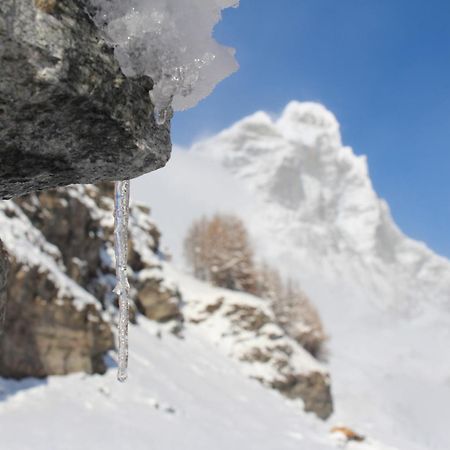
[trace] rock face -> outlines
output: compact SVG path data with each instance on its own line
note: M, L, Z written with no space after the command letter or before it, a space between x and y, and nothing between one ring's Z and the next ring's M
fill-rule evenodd
M29 267L16 261L12 264L8 295L7 317L3 337L0 342L1 353L0 364L0 372L2 376L15 378L30 377L43 377L50 374L60 375L80 371L88 373L105 373L106 367L103 358L104 353L113 347L112 333L109 324L102 319L98 305L92 303L77 307L75 296L61 296L58 285L52 281L50 276L38 266Z
M113 348L113 338L110 326L103 313L101 306L97 300L77 284L67 275L61 252L47 241L43 235L34 227L19 207L11 202L0 203L0 225L2 237L11 263L7 283L7 305L5 314L4 331L0 340L0 376L19 378L32 376L41 377L51 374L64 374L77 371L103 373L106 369L103 359L104 353Z
M287 376L281 380L275 380L271 386L281 392L287 397L292 399L301 398L304 403L304 410L308 412L314 412L320 418L324 420L328 418L333 412L333 403L331 393L329 377L320 372L313 372L307 375L297 374L292 374Z
M113 183L101 183L100 185L72 186L28 195L15 199L16 203L51 244L55 245L59 250L68 275L77 283L98 299L105 309L109 309L114 313L116 298L111 294L115 284L115 273L113 249L113 191ZM147 317L158 322L181 321L180 302L176 287L168 286L165 282L161 269L159 243L160 233L149 217L149 208L139 204L132 204L130 214L129 265L129 279L131 287L132 315L138 311Z
M112 293L115 283L113 259L113 183L104 183L98 186L72 186L24 196L8 202L0 202L0 232L11 261L6 293L8 299L4 332L0 342L0 376L19 378L30 376L37 377L81 371L89 373L103 373L106 369L103 357L107 351L114 348L113 333L117 311L115 297ZM137 311L156 321L173 323L173 331L179 331L182 322L178 289L166 283L162 274L159 254L159 232L149 218L149 208L135 204L131 209L130 226L130 272L132 320L136 321ZM0 292L6 276L4 252L0 251Z
M153 82L149 78L127 79L121 72L112 50L90 18L84 0L1 0L0 5L0 161L0 199L21 195L35 190L77 183L89 183L98 181L132 178L163 166L169 158L171 145L170 140L169 123L158 126L153 117L153 107L148 94Z
M9 263L7 255L2 242L0 241L0 337L3 331L4 321L5 317L4 316L6 308L6 302L7 298L6 293L7 279L8 275Z

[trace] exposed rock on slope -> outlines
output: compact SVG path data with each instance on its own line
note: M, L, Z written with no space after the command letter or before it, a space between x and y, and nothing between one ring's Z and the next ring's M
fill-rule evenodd
M73 186L21 197L14 201L0 203L0 233L12 261L8 280L5 331L0 343L0 374L9 377L42 376L80 371L102 373L106 369L103 359L104 353L114 347L112 329L116 310L112 292L115 282L112 254L113 208L111 183L99 186ZM151 318L162 322L175 319L177 330L181 321L178 291L164 282L157 257L159 233L148 217L148 209L137 205L132 210L131 260L131 279L133 299L153 304L154 310L148 308L144 311Z
M75 371L104 372L106 368L102 357L105 352L113 347L112 333L108 324L103 317L99 303L90 295L66 275L61 254L56 247L48 243L40 232L35 229L17 205L9 202L0 204L0 222L1 234L11 262L7 286L7 302L4 332L0 340L0 372L2 376L18 378L30 376L41 377L50 374L63 374Z
M7 296L6 295L7 279L8 275L9 263L7 255L2 242L0 239L0 337L3 331L4 319L5 312Z
M76 183L88 183L105 180L132 178L163 166L169 158L170 146L169 122L159 127L153 119L153 106L147 92L153 87L150 78L129 79L122 74L114 57L112 48L107 44L85 10L85 2L81 0L1 0L0 5L0 161L0 198L7 198L40 189Z
M240 362L245 373L265 385L279 391L288 398L302 400L305 411L314 413L322 419L328 418L333 411L333 402L331 393L330 378L326 367L315 359L293 339L288 336L277 324L269 302L245 293L216 288L181 274L167 265L163 268L167 278L175 280L179 286L185 303L183 310L187 322L194 324L211 340L224 350L229 356Z
M109 309L114 312L112 291L115 284L115 269L113 263L113 183L103 183L97 186L72 186L39 193L33 193L15 200L35 226L40 230L48 241L60 249L63 261L70 277L98 299L105 309ZM179 306L179 296L176 288L165 283L162 275L160 258L158 258L160 233L149 217L149 209L143 205L133 203L130 213L129 259L132 308L138 310L152 320L163 322L182 319Z

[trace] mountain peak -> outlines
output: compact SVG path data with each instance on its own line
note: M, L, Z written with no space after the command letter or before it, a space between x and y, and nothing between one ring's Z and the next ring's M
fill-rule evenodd
M250 191L258 204L263 205L253 216L253 231L260 236L264 233L271 242L271 249L278 245L278 255L291 262L290 266L301 272L305 284L310 277L327 277L351 285L362 285L364 291L369 290L377 304L411 308L411 304L450 303L450 261L436 255L423 244L414 241L403 234L392 218L387 203L378 197L371 183L366 156L355 155L351 148L342 145L338 122L333 114L320 104L293 101L287 105L279 119L273 120L267 113L259 112L238 122L216 136L196 144L193 151L216 161L241 180L246 189Z
M299 124L301 125L305 124L313 127L334 130L339 129L339 125L334 114L327 109L321 104L313 102L307 102L291 101L285 108L282 113L280 118L277 123L281 125L285 123Z

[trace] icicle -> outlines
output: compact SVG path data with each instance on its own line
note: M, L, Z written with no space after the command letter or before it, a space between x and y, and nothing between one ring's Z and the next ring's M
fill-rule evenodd
M117 282L114 292L118 295L119 299L118 347L118 370L117 377L120 382L124 382L127 378L128 356L128 333L129 311L129 285L127 277L128 235L129 204L130 186L130 180L118 181L115 184L115 209L114 213L115 225L114 233L115 245L116 272Z
M173 99L174 91L173 87L169 86L164 95L161 92L158 96L152 91L149 92L149 96L151 100L154 105L154 110L153 115L156 122L159 126L163 125L166 123L169 113L169 109Z
M160 109L155 108L155 112L154 114L156 123L161 126L165 124L167 120L168 114L168 109L164 108Z

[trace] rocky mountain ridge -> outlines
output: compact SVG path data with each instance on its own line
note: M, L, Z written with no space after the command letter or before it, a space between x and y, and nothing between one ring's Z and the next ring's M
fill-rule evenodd
M351 149L342 144L338 122L331 112L319 104L291 102L278 119L274 120L267 113L259 112L242 120L215 136L195 144L192 149L193 154L218 162L247 188L258 205L256 213L247 219L259 243L270 240L272 254L276 254L279 260L286 261L286 268L295 267L296 273L306 285L327 277L330 283L345 284L355 290L359 285L365 296L370 290L372 302L382 309L386 307L409 313L419 312L427 304L450 309L450 261L433 253L425 244L413 240L404 235L393 220L386 202L378 197L372 185L365 156L356 156Z

